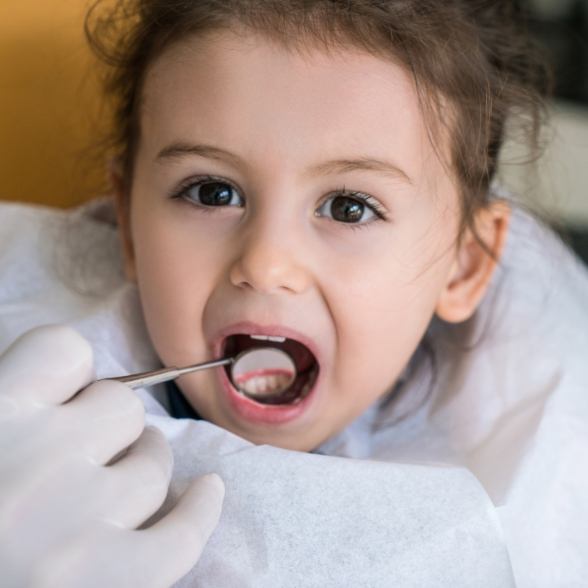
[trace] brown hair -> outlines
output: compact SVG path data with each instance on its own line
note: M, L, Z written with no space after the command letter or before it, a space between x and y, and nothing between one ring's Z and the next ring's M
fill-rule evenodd
M469 226L475 233L474 212L488 203L491 183L496 171L498 155L508 126L522 127L534 157L540 150L539 133L545 113L543 98L550 88L550 75L526 34L514 1L493 0L114 0L96 0L87 15L85 28L88 40L96 53L110 68L105 81L107 90L114 98L114 130L109 144L116 149L123 167L123 179L129 186L132 180L134 158L140 135L138 120L142 87L149 66L171 45L189 36L225 29L253 31L296 51L317 46L325 50L349 47L360 48L403 65L413 78L432 139L438 137L439 128L449 127L451 142L451 167L460 189L462 211L461 230Z

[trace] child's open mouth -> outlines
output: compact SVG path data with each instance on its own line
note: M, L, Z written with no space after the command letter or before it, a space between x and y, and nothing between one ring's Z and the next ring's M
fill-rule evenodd
M296 370L296 376L289 386L284 389L284 383L291 379L292 374L285 370L265 365L251 366L247 372L239 375L234 384L239 387L234 390L256 403L273 406L295 405L301 402L312 390L319 374L319 365L314 355L304 344L291 338L241 334L235 334L227 337L223 343L222 357L230 357L251 349L269 348L278 349L288 354L294 363ZM230 367L225 365L225 370L230 381Z

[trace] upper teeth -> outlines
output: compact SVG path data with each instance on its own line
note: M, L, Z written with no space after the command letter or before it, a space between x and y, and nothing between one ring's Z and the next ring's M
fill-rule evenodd
M275 336L254 335L250 335L250 338L258 340L270 341L282 343L285 342L286 338L285 337Z

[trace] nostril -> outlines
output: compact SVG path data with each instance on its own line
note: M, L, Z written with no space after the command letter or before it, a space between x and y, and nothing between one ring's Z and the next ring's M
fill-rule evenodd
M269 244L262 247L255 247L247 251L237 260L233 264L230 270L229 277L232 284L237 287L243 289L249 288L259 293L272 294L283 291L295 293L303 292L308 286L309 282L308 273L304 265L298 261L295 253L283 247L273 247Z

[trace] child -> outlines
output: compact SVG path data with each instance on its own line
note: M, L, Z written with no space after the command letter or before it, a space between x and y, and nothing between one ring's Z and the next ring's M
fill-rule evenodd
M137 309L136 286L150 343L163 365L186 365L228 355L253 346L283 346L295 357L302 375L295 393L259 403L235 391L223 369L198 372L152 394L141 391L150 423L163 431L174 452L174 470L163 522L178 524L190 498L172 508L180 491L201 473L218 471L228 487L222 521L199 563L182 582L200 586L426 586L566 586L579 585L585 571L585 475L576 469L585 445L584 363L587 281L585 270L552 234L492 184L505 131L521 116L536 134L541 120L541 71L530 58L509 2L413 1L186 1L122 0L106 19L94 10L88 19L91 42L113 69L107 83L116 100L112 180L127 282L120 280L112 252L113 230L96 219L110 212L107 205L65 214L6 207L5 217L39 230L40 262L28 258L29 247L7 229L5 241L50 293L39 304L27 283L13 287L25 306L6 306L3 345L37 323L70 322L92 342L98 375L108 376L155 367ZM96 540L82 559L68 548L41 554L50 573L83 584L102 576L97 554L118 565L151 557L128 541L117 553ZM49 242L65 242L93 273L83 294L69 262L47 259ZM179 579L199 557L174 564L175 548L157 552L167 576L150 580L155 585ZM135 424L95 460L104 465L137 438L144 424ZM160 496L119 525L133 530L143 524L164 499ZM147 586L144 570L132 568L127 576L113 572L107 581ZM130 403L128 394L114 384L104 396ZM58 403L71 397L77 386L69 380L60 387ZM197 495L212 513L218 506L218 495ZM85 409L69 412L91 420L93 400L85 400ZM34 366L44 354L30 351L21 364ZM69 340L59 355L83 344ZM58 266L60 279L41 269ZM92 397L89 388L71 403ZM205 538L215 520L202 523ZM90 379L83 369L77 387ZM126 427L117 416L114 429Z

